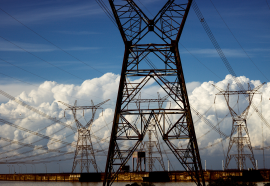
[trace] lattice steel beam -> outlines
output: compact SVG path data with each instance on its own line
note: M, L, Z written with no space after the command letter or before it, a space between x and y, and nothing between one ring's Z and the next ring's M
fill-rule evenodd
M111 185L116 178L118 174L127 163L134 152L143 141L151 121L152 120L158 128L159 134L168 147L173 153L175 160L180 162L182 166L190 175L197 185L205 185L204 178L192 117L178 48L178 44L192 1L193 0L168 0L156 16L152 19L146 16L133 0L109 0L114 16L123 40L125 44L125 49L122 69L117 99L106 166L105 177L103 185ZM147 86L153 83L159 87L162 92L172 104L172 106L163 106L158 101L160 96L149 95L145 93ZM156 35L158 39L153 41L160 44L148 43L144 43L143 39L150 35ZM182 141L189 141L185 147L180 147L178 143ZM120 144L124 141L130 145L128 147ZM131 81L134 77L138 79L137 81Z
M251 145L247 124L247 119L248 113L252 103L253 98L255 94L260 94L259 90L264 84L264 83L252 89L251 88L250 84L248 84L248 90L232 91L229 90L229 83L226 90L222 90L222 89L214 85L213 86L220 91L215 95L223 95L224 97L229 110L232 117L232 129L231 131L229 144L227 154L225 162L225 169L228 169L228 167L232 159L236 159L235 160L238 170L242 170L247 169L246 162L247 157L251 162L254 168L256 168L256 164L254 156L253 149ZM248 105L241 113L237 114L237 112L231 107L230 102L230 97L234 95L244 95L249 97L247 97L248 103ZM237 153L232 153L233 149L232 149L235 145ZM249 151L249 153L244 152L245 147L247 147Z

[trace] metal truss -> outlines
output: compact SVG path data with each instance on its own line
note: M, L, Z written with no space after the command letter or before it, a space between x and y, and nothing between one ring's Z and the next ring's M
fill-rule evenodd
M165 167L162 154L160 145L157 132L158 128L159 127L155 125L155 122L152 118L152 120L148 127L148 132L147 130L149 141L143 141L139 147L141 152L147 152L145 153L149 156L146 157L146 161L148 165L148 172L152 172L153 171L153 167L155 167L154 163L155 163L156 159L160 164L161 166L163 171L165 171ZM156 153L156 151L159 155L159 157L153 157L153 153ZM137 164L136 172L137 171L139 171L140 165L141 164ZM153 134L156 139L157 140L153 140Z
M98 169L96 161L93 147L90 133L91 129L91 126L94 120L95 114L97 110L98 109L102 109L100 106L110 100L105 101L96 105L95 106L93 102L91 99L92 106L77 106L77 101L75 101L74 106L65 103L61 101L58 101L69 108L65 109L66 110L71 110L78 130L78 137L75 154L73 163L72 172L72 174L75 170L77 165L80 165L80 170L81 174L86 168L86 172L89 173L90 164L92 164L96 172L98 172ZM92 116L90 120L86 123L86 125L81 124L80 122L77 118L77 110L83 110L83 114L84 114L84 110L91 110L92 112Z
M247 120L248 113L252 103L253 98L255 94L259 94L261 93L257 91L265 84L262 84L256 87L252 90L249 84L248 85L248 90L234 91L229 91L229 85L228 83L227 90L223 90L220 88L214 85L215 88L219 90L219 93L215 94L217 95L223 95L225 99L231 115L232 117L232 127L229 144L226 158L225 163L225 169L228 169L231 159L234 159L236 163L237 167L238 170L242 170L247 169L246 163L246 159L250 160L254 168L256 168L256 165L253 150L252 148L250 139L246 120ZM243 95L247 96L248 105L245 109L240 115L236 113L236 112L230 105L230 96L234 96L232 95ZM237 149L237 154L234 154L231 152L234 145ZM246 146L249 151L249 153L245 153L245 148Z
M109 0L114 16L123 40L125 44L125 49L122 69L117 100L110 141L103 185L111 185L117 177L117 175L128 162L135 150L142 144L149 127L152 123L156 125L161 137L174 156L175 161L179 161L183 168L186 170L197 185L205 185L204 178L190 107L178 48L178 44L190 7L193 0L168 0L162 8L153 19L149 19L137 5L133 0ZM165 95L166 99L161 100L159 94L156 96L145 92L149 84L153 84L160 88L160 94ZM147 43L144 39L151 39L153 35L158 36L151 43ZM179 142L187 142L186 147L180 147ZM163 102L168 99L170 103L163 106ZM159 44L153 42L159 42Z

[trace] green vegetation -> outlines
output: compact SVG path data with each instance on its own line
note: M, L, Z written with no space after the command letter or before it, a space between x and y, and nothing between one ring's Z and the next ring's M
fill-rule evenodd
M208 185L206 186L257 186L257 184L253 182L237 182L233 180L230 178L224 179L220 178L214 181L210 181Z

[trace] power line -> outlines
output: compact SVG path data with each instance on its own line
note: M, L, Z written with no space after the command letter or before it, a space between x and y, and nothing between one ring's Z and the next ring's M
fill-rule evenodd
M111 136L109 136L104 139L102 139L94 135L94 133L98 132L99 131L103 128L105 127L105 126L101 128L100 128L92 133L90 134L98 141L92 145L94 145L98 143L99 143L98 140L102 141L106 141L106 139L110 137ZM73 153L76 151L68 152L61 152L58 150L63 148L67 146L66 145L64 146L62 146L52 150L55 151L59 151L58 153L61 153L55 156L62 156L69 153ZM43 152L41 153L32 155L24 157L19 158L21 159L25 159L30 158L37 156L43 155L49 153L47 152ZM8 157L11 157L24 154L26 153L33 152L31 151L33 150L22 153L10 156ZM104 152L104 150L96 150L97 154L99 152ZM12 159L8 161L13 161L17 159L16 157L15 159ZM49 158L54 158L50 156ZM56 143L54 142L50 144ZM62 139L65 138L64 136ZM1 158L2 159L5 157ZM70 136L69 134L68 136ZM34 161L33 159L32 161Z
M222 80L223 79L210 69L204 64L193 54L182 44L179 42L182 47L191 55L200 63L207 69L211 72L217 77Z
M29 51L23 48L7 39L2 36L0 36L0 38L1 38L6 41L10 43L24 51L40 60L48 64L49 64L54 67L60 70L73 76L74 77L79 78L77 79L85 80L81 78L61 68L45 60Z
M22 81L16 78L13 78L13 77L3 74L4 75L8 77L21 81ZM35 85L23 81L22 82L35 86ZM54 134L62 130L61 128L60 130L54 133ZM43 129L45 129L50 126L48 126ZM15 66L17 67L20 68L20 67L16 66L15 64L14 66ZM35 141L37 142L41 140ZM21 68L22 70L25 70ZM3 60L4 61L4 60ZM6 62L6 61L5 62ZM7 62L8 63L8 62ZM11 63L10 64L11 64ZM12 64L13 65L13 64ZM28 72L28 71L27 71ZM2 74L2 73L1 74ZM35 74L34 74L35 75ZM41 139L42 140L42 139ZM34 143L35 143L35 142Z
M218 53L224 64L232 76L233 80L234 80L241 91L244 91L243 85L237 77L230 64L224 54L212 33L201 12L198 7L195 1L196 0L193 0L193 4L192 5L195 12L198 18L202 25L208 36ZM259 111L257 107L252 102L251 106L256 112L265 125L270 128L270 124L267 121ZM212 146L218 143L220 142L218 142L214 144L210 146ZM225 137L223 140L226 139ZM246 99L248 99L247 96Z
M34 160L22 161L18 162L20 161L15 162L17 161L13 162L1 162L1 164L29 164L27 165L35 164L39 164L48 163L60 161L65 161L73 159L73 156L72 158L68 158L62 159L62 156L60 160L54 160L44 161L40 161L40 159L38 159L38 162L34 162ZM71 153L75 153L73 152L68 152L70 153L65 155L70 155Z
M25 68L22 68L16 65L5 60L1 58L0 59L0 60L7 63L20 69L35 76L40 78L44 80L48 80L47 79L41 76L36 74L24 69ZM28 82L27 84L29 84Z
M234 38L242 49L246 55L253 64L262 75L269 81L270 81L263 73L258 67L248 54L240 43L235 36L225 21L221 15L212 1L213 0L210 0L210 1L217 12L224 23Z
M220 57L222 61L231 75L232 75L232 79L236 82L237 85L240 90L245 92L245 90L241 82L240 78L237 78L236 74L232 68L232 67L227 59L219 45L212 32L210 28L206 22L195 0L193 0L192 6L198 18L207 34L212 43ZM251 103L251 106L256 112L260 118L269 129L270 127L270 123L268 123L268 122L258 109L254 103ZM250 99L246 96L248 95L245 95L246 99Z
M268 7L270 11L270 6L267 0L265 0L268 6Z
M7 63L20 69L35 76L45 80L48 81L52 81L50 80L49 80L41 76L31 72L12 63L5 60L1 58L0 59L0 60ZM17 78L15 78L11 76L7 75L3 73L0 73L1 74L10 78L15 79L24 83L34 86L39 88L39 86L35 85L25 81L21 80ZM79 98L67 95L66 96L73 98L77 98L75 99L89 101L89 100ZM94 96L93 97L99 98L101 97ZM44 90L48 92L50 91L46 90ZM106 105L108 105L107 103ZM109 105L111 105L110 103Z
M0 9L0 10L22 25L26 28L34 33L46 41L60 50L64 52L78 61L79 61L84 64L101 73L101 74L105 74L104 73L93 67L82 61L73 55L63 49L47 39L29 27L23 23L7 12L1 8ZM1 36L0 37L3 39L7 41L28 53L49 64L73 76L82 80L85 80L81 78L61 68L56 66L51 63L46 61L30 52L17 45L16 44ZM45 80L47 80L46 78L42 77L24 69L15 65L0 58L0 60L5 61L5 62L17 67L31 74L41 78ZM105 3L101 1L101 6L103 6L105 10L109 13L108 9L105 4ZM111 18L113 18L112 15L110 13ZM111 20L113 21L115 19ZM101 0L97 0L99 1Z
M36 141L31 143L31 145L44 139L46 139L56 142L61 143L66 145L70 145L72 146L73 144L63 141L60 139L53 138L52 136L57 133L61 131L65 128L67 127L62 128L57 131L56 131L49 135L45 135L40 133L41 132L36 132L25 128L15 124L9 122L5 120L0 118L0 122L15 128L28 133L34 135L35 135L39 137L41 137L42 138ZM0 153L0 154L7 153L11 151L15 151L13 150L15 149L5 152ZM45 129L53 125L55 123L52 123L52 124L46 127L45 128ZM25 137L23 138L25 139L29 137L29 136ZM22 143L21 141L22 139L17 142ZM20 147L16 149L15 150L20 149Z
M111 11L108 8L105 3L101 0L96 0L96 1L105 13L107 15L117 28L119 27L117 26L114 18ZM199 62L207 69L216 76L220 79L223 79L220 77L215 73L211 70L205 65L193 54L182 44L180 43L183 48L185 48L185 50L187 50L190 55L191 55ZM148 57L146 56L145 60L148 65L154 68L156 68L152 65L154 65ZM140 0L138 0L151 15L153 15L143 4ZM107 7L105 8L101 7L100 3L101 4L104 4L101 6Z
M5 11L1 8L0 9L0 10L6 14L19 23L29 30L37 35L41 38L43 39L49 43L65 53L78 61L79 61L84 64L101 73L104 74L104 73L100 71L86 63L82 61L76 57L60 47L55 44L44 37L29 27L23 23L7 12Z
M211 122L204 117L193 107L191 107L196 114L202 119L203 119L204 122L212 128L216 130L218 133L223 133L215 127L214 128L212 123L211 125ZM156 68L154 64L150 61L150 59L146 57L145 60L148 65L154 69ZM196 57L192 54L181 44L193 57L201 63ZM218 76L212 71L204 65L208 70L221 79L223 79ZM132 55L132 52L131 53Z
M8 124L23 131L27 131L35 135L42 137L43 138L31 143L32 144L40 141L45 138L52 138L50 137L51 136L57 133L57 132L62 131L65 127L66 129L66 126L51 134L50 134L50 136L46 136L43 135L38 133L39 132L49 127L55 123L53 123L50 125L42 129L37 132L34 132L30 130L20 127L14 124L12 124L8 122L6 123ZM93 134L103 129L106 126L102 126L104 127L101 127L97 130L92 133L91 135L96 139L98 144L100 145L98 141L98 140L101 141L106 140L100 138ZM23 147L19 147L19 148L11 150L6 152L0 153L1 154L10 152L21 148ZM67 136L64 136L62 139L65 139L73 134L73 133ZM20 141L25 139L31 136L27 136L19 140ZM24 152L23 154L30 152L32 151L26 151L28 152ZM53 141L50 145L56 142L57 141ZM9 145L8 143L8 145L1 147L3 148ZM106 125L107 127L108 125L105 121ZM61 140L61 139L57 139L58 140L62 141ZM69 145L72 145L70 142ZM63 143L67 143L69 142L65 142ZM4 121L3 119L2 121ZM61 146L60 148L62 148Z
M104 73L91 66L84 62L79 59L63 49L47 39L29 27L23 23L7 12L1 8L0 9L0 10L9 16L22 25L46 41L54 46L60 50L64 52L78 61L79 61L84 64L101 73L101 74L105 74ZM81 78L61 68L56 66L49 62L41 58L26 50L5 38L1 36L0 37L3 39L16 46L22 50L30 54L47 63L75 77L79 79L83 80L85 80ZM45 78L40 76L15 65L0 58L0 60L5 61L5 62L17 67L31 74L41 78L45 80L48 80ZM106 7L105 3L101 1L101 4L107 12L109 12L107 7ZM111 14L109 14L112 18L113 18ZM97 0L99 1L101 0ZM27 84L29 84L28 82Z
M70 54L61 48L57 46L53 43L36 32L32 29L26 25L24 24L13 16L8 13L2 9L0 8L1 12L2 11L12 18L25 27L34 33L48 42L56 47L69 55L70 55L74 58L80 61L80 60ZM101 0L96 0L96 1L102 9L114 24L117 28L117 26L115 22L114 18L111 11L108 8L105 3ZM148 64L149 62L152 67L150 59L147 58ZM66 72L78 78L80 78L79 77L72 74L66 71L64 72ZM147 10L148 11L151 13L142 3L143 2L139 1ZM37 76L46 80L47 79L40 76L36 75ZM15 44L11 42L13 44L18 47L22 49L22 48ZM17 67L25 71L27 70L21 68L17 66ZM205 67L213 73L211 70L204 65ZM5 61L6 63L12 64L6 61ZM193 56L200 62L194 55ZM32 74L34 74L28 71L26 71ZM2 37L4 39L8 41L8 40ZM29 53L29 52L23 49L25 51ZM11 65L15 66L17 65L13 65L13 64ZM183 47L187 50L184 46ZM92 67L91 67L91 68L95 69ZM192 55L190 52L189 53ZM32 52L31 54L33 55ZM216 75L215 72L214 74ZM37 57L36 55L35 57ZM43 61L45 61L44 59ZM96 68L95 70L97 70Z
M35 85L21 80L8 75L4 74L0 72L0 74L5 76L16 80L22 82L33 86L37 87L39 87Z
M101 8L109 18L116 27L118 27L113 16L111 11L110 11L105 3L101 0L95 0Z
M37 35L51 44L60 50L64 52L72 57L88 66L89 66L93 69L103 74L105 74L104 73L87 64L76 57L72 55L63 49L53 43L26 25L2 9L0 8L1 12L2 11L12 18L25 27ZM16 44L1 36L0 37L3 39L7 41L15 46L28 53L45 62L73 76L79 79L83 80L85 80L81 78L61 68L56 66L49 62L28 51ZM45 80L47 80L47 79L31 72L15 65L0 58L0 60L1 60L25 71ZM104 7L104 4L108 11L108 9L104 3L103 1ZM28 82L27 84L29 84Z
M154 15L146 8L148 7L145 7L143 3L139 0L137 0L141 3L139 4L143 4L142 5L153 17Z
M224 53L223 52L220 47L211 30L201 12L195 0L193 0L192 6L196 14L202 25L213 45L220 57L222 61L225 65L228 70L233 76L237 77L236 74L232 68ZM236 77L235 79L237 85L243 89L242 86L241 82Z
M209 70L209 69L208 68L208 70ZM211 71L211 70L210 69L210 71Z

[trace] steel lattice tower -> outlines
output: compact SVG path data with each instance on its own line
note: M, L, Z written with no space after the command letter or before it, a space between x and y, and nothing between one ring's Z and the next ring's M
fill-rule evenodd
M111 135L105 172L105 178L103 184L108 186L112 184L121 170L125 166L132 155L142 142L146 134L151 120L153 119L158 127L159 133L164 141L172 152L174 156L188 172L197 185L205 185L205 184L197 142L190 107L178 48L178 44L192 1L193 0L167 0L165 4L153 19L149 19L145 13L139 8L133 0L109 0L110 5L123 40L125 45L125 49L118 93ZM152 83L160 87L165 95L167 94L172 103L172 107L167 106L159 107L158 102L154 95L150 96L144 93L145 88ZM178 146L180 141L184 142L188 141L187 146L183 147ZM132 78L140 79L132 82ZM139 100L141 104L137 104Z
M85 168L88 174L89 172L90 164L92 164L96 172L98 172L98 169L95 157L93 145L92 144L91 135L90 130L91 132L91 126L94 120L95 114L97 110L98 109L102 109L100 106L110 100L105 101L96 105L95 106L93 102L91 99L92 106L77 106L77 101L75 101L74 106L65 103L60 101L58 101L69 108L65 109L66 110L71 110L78 130L78 137L75 154L73 163L72 172L72 174L75 170L77 165L78 165L79 163L81 174ZM90 120L88 121L86 125L82 125L78 119L77 118L77 110L83 110L83 114L85 109L86 110L91 110L92 112L92 116Z
M229 91L229 85L228 83L227 90L223 90L220 88L214 85L219 91L220 92L215 95L223 95L226 101L226 103L229 109L232 119L232 129L231 131L229 144L227 154L225 162L225 170L228 169L231 159L235 159L237 167L238 170L242 170L247 169L246 164L246 159L248 158L251 162L254 168L256 168L256 164L250 139L247 124L247 119L248 113L252 103L253 98L255 94L259 94L261 93L257 91L264 85L262 84L256 87L252 90L249 84L248 85L248 90L234 91ZM248 101L248 105L242 113L237 114L237 113L230 105L230 96L234 96L232 95L244 95ZM231 152L233 147L234 146L235 146L237 150L236 154ZM249 148L249 152L245 151L245 147Z
M148 132L147 130L149 141L146 141L142 142L140 147L141 151L146 150L146 154L148 155L146 159L146 161L148 165L148 171L152 173L155 161L156 159L160 164L161 166L163 171L165 171L165 167L162 154L158 137L157 131L157 127L153 118L151 122L148 126ZM158 157L153 157L153 152L154 148L155 148L160 156ZM157 139L153 141L153 137Z

